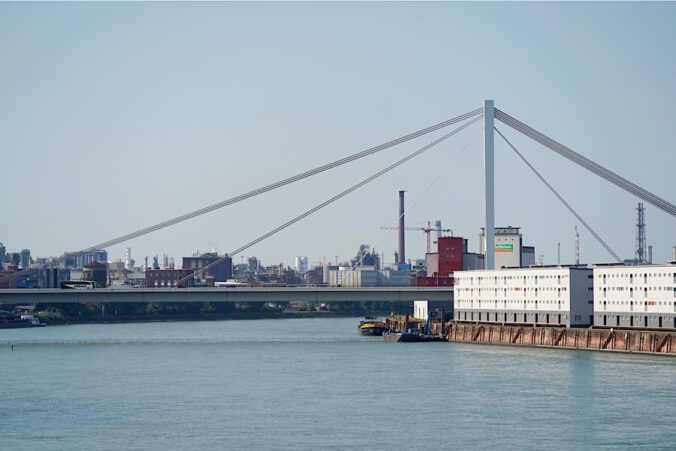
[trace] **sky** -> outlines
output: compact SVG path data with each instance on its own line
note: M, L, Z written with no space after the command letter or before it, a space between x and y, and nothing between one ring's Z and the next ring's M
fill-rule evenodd
M483 106L484 99L494 99L496 107L672 203L676 202L674 127L676 80L676 3L0 3L0 174L0 239L10 252L29 247L33 256L50 256L78 250L293 175ZM305 220L236 256L234 262L255 254L264 264L291 263L296 255L308 256L311 262L351 259L361 243L374 245L390 264L397 245L396 231L380 230L397 222L397 191L407 190L407 226L420 227L438 219L457 236L468 237L470 249L476 251L483 218L482 128L479 123ZM177 258L200 251L230 252L437 138L438 132L289 186L109 249L109 259L122 258L127 245L136 259L166 253ZM613 261L610 256L496 135L496 226L521 226L524 244L536 246L536 255L548 264L557 263L557 243L561 243L561 264L574 262L574 225L580 228L581 260L588 263ZM511 141L619 255L631 259L636 243L636 198L497 122ZM651 205L646 205L646 233L656 261L667 261L676 242L676 219ZM407 231L407 258L425 257L425 233Z

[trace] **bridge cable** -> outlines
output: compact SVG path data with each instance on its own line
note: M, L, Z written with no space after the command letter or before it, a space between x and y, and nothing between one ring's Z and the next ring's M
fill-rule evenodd
M438 182L452 165L478 137L476 136L470 139L461 149L446 165L441 171L438 176L429 183L420 194L416 197L412 203L406 206L403 215L408 214L428 191L434 185ZM371 248L374 248L380 244L384 238L392 230L387 228L373 244ZM368 254L364 254L355 264L351 266L350 271L353 271L363 260L370 252ZM395 221L391 225L390 227L395 227L398 223L402 215L398 215Z
M384 174L394 169L431 148L447 139L483 118L483 113L466 123L444 135L405 157L361 181L344 191L323 202L290 220L250 242L231 252L209 264L197 270L190 275L182 278L176 282L177 286L185 281L226 260L232 255L236 255L262 241L292 225L341 198L374 180Z
M551 149L564 156L572 161L620 187L632 194L647 201L661 209L671 214L676 215L676 210L673 205L662 199L648 192L597 164L576 153L543 135L533 134L529 128L520 126L518 122L513 122L506 118L502 122ZM646 196L654 196L653 201L649 200ZM548 144L542 140L549 140ZM555 149L558 146L562 147Z
M495 117L502 122L552 150L562 156L592 172L621 188L645 201L670 214L676 217L676 206L631 182L598 164L575 152L569 148L559 143L511 116L498 109L495 109Z
M284 186L370 155L446 127L473 117L483 113L483 109L479 108L469 112L428 127L379 145L290 177L225 200L150 226L95 245L79 251L80 253L93 251L97 249L103 249L176 224L224 207L234 204L258 195Z
M563 204L577 219L599 242L619 263L623 263L623 261L609 246L591 227L572 207L555 189L515 147L512 144L495 126L495 130L509 146L521 159L535 174L552 192Z
M652 195L648 192L599 165L566 147L501 111L495 113L495 116L504 123L528 136L574 162L619 186L635 194L642 192ZM669 203L656 197L655 202L661 203L662 207L670 207Z

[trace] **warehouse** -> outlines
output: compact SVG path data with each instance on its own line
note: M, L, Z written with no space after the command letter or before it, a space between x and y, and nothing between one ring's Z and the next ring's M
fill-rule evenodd
M621 265L598 265L593 268L595 286L594 325L600 327L617 327L676 328L676 264L627 266Z
M478 322L557 325L584 327L591 325L593 321L593 273L590 267L538 267L492 270L463 271L455 272L454 298L455 319L459 321L473 321Z

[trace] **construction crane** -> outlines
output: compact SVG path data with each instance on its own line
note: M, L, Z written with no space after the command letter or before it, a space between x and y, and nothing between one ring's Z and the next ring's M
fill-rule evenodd
M415 230L424 232L427 236L427 253L431 253L431 232L438 232L445 233L449 232L453 235L452 229L442 229L430 227L432 226L428 220L428 227L404 227L404 230ZM399 230L399 227L393 226L381 226L380 229L385 230Z

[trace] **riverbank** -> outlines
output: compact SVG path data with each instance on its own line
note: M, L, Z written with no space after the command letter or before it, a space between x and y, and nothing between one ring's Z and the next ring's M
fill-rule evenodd
M309 318L328 318L370 316L375 315L385 317L393 312L405 310L408 306L385 303L342 302L317 305L286 303L165 303L154 304L144 303L102 304L39 304L26 310L48 325L122 323L188 321L211 321L234 320ZM6 312L10 314L27 313L22 310Z
M200 314L194 315L125 315L111 316L103 318L68 319L53 317L45 320L46 324L51 325L96 324L139 323L162 322L203 321L246 320L275 319L312 318L332 318L351 317L360 316L355 314L324 311L317 311L277 312L272 311L268 312L241 312L237 313L204 315Z

